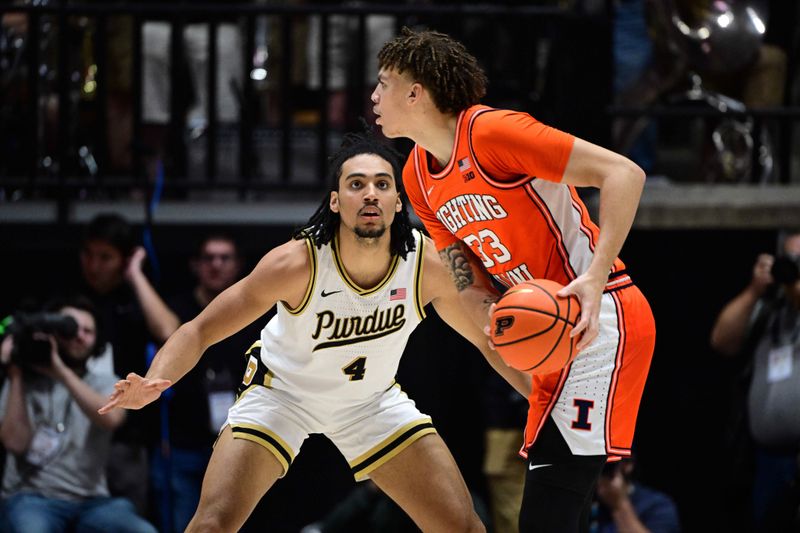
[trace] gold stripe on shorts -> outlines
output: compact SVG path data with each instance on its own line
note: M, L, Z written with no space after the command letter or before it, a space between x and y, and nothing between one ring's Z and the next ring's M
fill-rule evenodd
M284 473L287 472L294 458L294 454L289 446L277 435L264 427L250 424L237 424L231 426L232 433L232 437L251 441L261 445L274 455L284 468Z
M360 481L366 478L369 473L387 462L424 435L437 433L430 418L424 418L412 422L400 428L385 440L349 463L356 480Z

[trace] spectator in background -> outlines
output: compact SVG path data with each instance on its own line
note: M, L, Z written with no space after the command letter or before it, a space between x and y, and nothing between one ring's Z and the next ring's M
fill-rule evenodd
M371 115L371 107L366 97L369 88L374 81L374 74L377 70L377 53L384 42L395 36L395 17L388 15L370 15L365 17L365 40L363 44L364 56L358 58L359 42L359 17L340 14L328 17L328 38L325 46L321 47L323 17L315 15L310 18L308 53L308 81L310 88L318 90L322 86L321 63L321 48L328 54L327 86L328 92L328 120L331 127L338 129L345 129L348 113L352 116ZM364 93L365 99L357 102L348 101L348 88L353 88ZM359 66L363 67L363 79L355 79ZM353 6L364 5L360 2L346 1L344 5Z
M420 531L419 529L404 511L392 500L371 480L357 485L346 495L344 499L319 521L305 526L299 533L408 533Z
M136 246L132 229L125 219L115 214L100 214L93 219L86 228L80 252L80 259L83 282L82 292L86 293L97 308L101 326L106 332L111 349L110 356L115 374L127 373L129 369L147 370L147 343L153 341L160 343L178 326L178 318L164 303L142 270L146 254L143 248ZM155 443L159 425L154 408L130 413L124 425L117 430L114 436L108 475L110 492L115 495L124 495L133 501L140 513L145 514L148 507L147 478L142 474L147 471L147 449ZM111 370L110 360L107 369Z
M161 516L161 531L184 531L192 517L199 501L203 476L216 436L227 418L228 410L234 403L236 389L244 374L246 363L244 353L257 340L266 320L266 315L228 338L210 347L205 353L199 364L171 388L171 393L160 400L167 408L169 429L166 444L157 448L151 471L153 488L160 502L168 498L171 516ZM183 324L192 320L219 294L239 280L242 272L242 258L237 244L232 236L217 231L203 238L189 266L198 280L194 288L169 300L170 306Z
M205 129L208 123L209 98L207 77L210 68L216 68L216 87L218 99L213 108L218 119L224 123L236 123L239 118L239 94L241 90L243 74L241 32L235 23L221 23L217 29L217 44L218 64L213 66L209 64L209 24L190 24L184 28L183 35L184 53L191 84L192 104L186 117L189 128L200 132ZM148 22L143 25L144 113L143 122L153 124L168 124L171 114L170 103L171 73L181 67L171 65L170 48L172 25L167 22Z
M147 130L147 137L156 159L169 158L170 152L168 145L168 125L174 115L180 128L185 127L191 139L196 139L203 135L209 125L209 110L222 126L232 126L239 122L244 73L242 35L237 23L229 19L217 24L216 42L217 58L215 65L210 65L210 36L208 23L192 23L182 27L182 38L177 57L181 60L180 64L173 64L172 40L173 22L163 21L148 21L142 26L143 62L143 82L142 86L143 122ZM215 75L216 100L210 103L208 79L209 71ZM179 108L172 109L171 96L174 82L181 84L177 88ZM169 134L173 140L185 138L182 130Z
M797 19L797 8L794 3L769 0L754 2L713 2L705 0L618 0L614 5L614 81L615 103L624 107L647 108L660 103L665 105L697 103L722 111L734 109L774 107L784 105L787 72ZM777 175L773 154L781 142L778 124L766 119L755 128L751 120L709 117L704 120L705 136L700 171L706 180L753 181L773 180ZM670 131L675 126L665 122L657 124L656 118L642 115L635 117L618 117L614 122L612 135L617 149L627 154L649 174L669 167L669 153L657 154L658 130ZM762 145L762 153L753 155L742 146ZM661 166L656 155L666 156Z
M665 494L636 482L633 475L635 464L633 459L624 459L618 462L608 463L598 481L595 497L598 503L590 528L591 533L679 533L681 529L677 507L671 498Z
M483 394L486 418L485 449L483 468L489 491L489 499L492 513L493 529L494 533L519 533L519 516L523 493L526 473L526 462L519 456L520 444L524 439L523 432L520 428L525 424L528 405L527 399L516 391L496 373L490 373L486 378L487 382Z
M118 410L110 416L100 416L97 410L113 390L117 377L110 373L95 372L87 368L89 358L98 356L102 350L95 309L85 297L76 297L52 304L52 311L72 318L78 326L73 338L49 335L34 329L18 330L4 340L2 350L3 362L11 360L0 400L0 439L7 451L3 482L3 531L11 533L53 533L71 531L106 531L140 533L155 533L155 529L136 514L133 504L127 498L109 498L105 469L111 442L111 432L123 423L127 414Z
M798 474L798 451L800 447L800 359L800 229L785 234L777 257L767 254L759 255L754 266L750 283L723 308L716 320L711 335L711 346L723 355L745 357L751 360L747 412L751 437L755 444L755 476L752 493L754 526L757 531L776 531L783 512L797 517L798 502L787 501L785 497L796 482ZM778 502L784 502L795 509L777 508Z
M2 167L25 171L28 157L36 157L24 137L33 120L43 121L37 126L48 142L40 140L38 148L42 166L48 169L47 158L57 161L62 155L67 157L58 162L63 172L95 175L97 164L103 164L101 171L107 174L127 174L131 173L133 42L132 38L133 18L126 14L115 14L107 16L103 25L99 25L95 17L76 16L67 18L67 30L59 31L60 22L54 13L39 13L34 28L29 28L28 14L23 12L5 12L0 18L0 49L2 53L2 69L3 95L0 126L5 136L0 159ZM29 100L35 92L28 85L30 78L26 56L29 48L38 48L35 63L38 73L34 78L38 85L40 117L31 117L28 111ZM67 108L59 110L59 44L61 39L67 46L67 60L64 65L69 95ZM50 130L57 130L65 115L72 126L62 153L52 145ZM4 4L26 5L32 3L26 0L15 0ZM94 3L100 4L102 0L89 0L83 4ZM107 153L98 150L100 145L106 145ZM100 115L105 117L105 124L99 124ZM105 133L106 139L100 140L99 132ZM98 80L103 84L103 91L99 91ZM105 66L105 71L98 70L98 65ZM102 37L104 46L97 46Z
M613 45L612 49L614 65L613 88L616 105L628 105L629 92L652 65L654 55L652 42L648 32L645 11L646 0L625 0L614 2L613 29ZM657 137L656 124L652 121L630 145L622 147L628 156L648 174L652 172L654 165ZM618 120L614 124L616 136L621 135L622 123Z

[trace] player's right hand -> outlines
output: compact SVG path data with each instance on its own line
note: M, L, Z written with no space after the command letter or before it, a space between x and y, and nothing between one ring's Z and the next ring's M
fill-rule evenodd
M115 391L110 395L109 400L104 406L98 409L98 413L105 414L116 408L139 409L156 400L164 390L165 390L173 383L169 380L144 378L135 373L129 373L126 379L118 381L115 385Z

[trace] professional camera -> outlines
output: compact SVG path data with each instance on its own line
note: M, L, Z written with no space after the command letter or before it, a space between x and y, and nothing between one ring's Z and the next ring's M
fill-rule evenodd
M21 313L15 314L6 332L14 336L14 347L11 354L12 362L22 367L49 367L51 362L50 345L48 341L34 338L35 333L53 334L65 339L71 339L77 337L78 325L75 319L69 316L56 313L42 312L40 313Z
M784 255L780 255L775 258L773 265L771 269L771 274L776 283L783 285L787 285L794 284L800 277L800 257L793 257Z

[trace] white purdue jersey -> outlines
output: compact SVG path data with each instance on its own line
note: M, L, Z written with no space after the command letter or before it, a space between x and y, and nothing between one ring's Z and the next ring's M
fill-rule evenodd
M340 257L337 239L319 249L306 239L312 265L311 281L301 304L293 310L281 302L277 306L277 313L261 332L261 360L267 368L264 385L299 396L311 396L317 400L330 400L343 407L367 401L393 385L399 362L410 334L425 316L420 298L424 237L414 229L416 250L408 253L406 259L395 256L384 279L371 289L362 289L348 277Z

